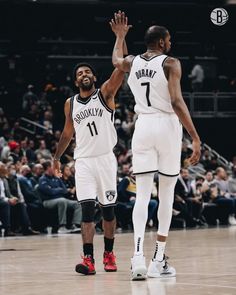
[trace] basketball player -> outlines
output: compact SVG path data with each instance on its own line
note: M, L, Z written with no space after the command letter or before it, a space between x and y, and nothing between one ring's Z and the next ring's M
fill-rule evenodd
M82 235L84 256L82 262L76 265L75 270L79 273L86 275L91 275L96 273L93 249L93 241L95 230L94 218L95 216L95 202L97 196L103 215L104 243L105 245L103 261L105 271L110 272L117 271L115 255L113 254L114 234L116 226L114 211L117 196L116 187L117 161L113 153L113 148L117 142L117 136L114 124L114 119L115 103L114 98L124 78L124 72L117 69L115 69L108 80L102 84L101 89L95 89L95 83L97 79L94 68L90 64L82 63L76 66L74 70L74 76L75 84L79 89L79 93L72 97L67 99L64 110L66 119L64 129L59 142L54 158L54 168L56 176L61 176L60 165L60 158L70 142L75 132L76 146L74 151L76 191L77 197L82 207Z
M132 141L133 163L133 170L136 175L137 194L133 215L135 252L131 261L133 280L146 279L146 274L150 277L159 277L176 276L176 270L167 264L165 253L165 248L171 220L174 190L180 168L181 145L182 135L182 123L191 137L193 153L189 159L189 164L194 165L200 160L200 141L181 93L180 81L181 77L181 66L179 60L166 55L170 49L171 45L169 32L165 27L153 26L146 31L145 40L147 48L146 52L140 55L123 57L122 44L129 28L124 13L118 13L110 23L112 29L116 36L116 40L112 58L114 66L121 70L129 73L128 83L135 99L135 111L138 115ZM158 218L159 222L156 245L153 257L147 270L143 253L144 233L152 187L154 172L159 172L159 201Z

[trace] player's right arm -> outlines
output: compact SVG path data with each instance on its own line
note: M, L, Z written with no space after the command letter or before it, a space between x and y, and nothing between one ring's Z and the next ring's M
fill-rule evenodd
M60 158L68 146L74 134L74 130L73 123L71 115L71 109L70 102L71 98L68 98L65 103L64 109L65 117L65 123L64 128L62 133L58 144L57 149L54 156L53 163L54 174L58 177L61 177L60 162Z
M168 82L168 86L171 98L171 103L174 110L184 127L192 138L192 145L193 153L189 159L189 163L193 165L197 164L200 158L201 152L201 141L192 121L190 114L182 96L181 85L180 86L181 74L181 65L178 59L172 58L168 58L165 63L164 66L165 73L167 73Z

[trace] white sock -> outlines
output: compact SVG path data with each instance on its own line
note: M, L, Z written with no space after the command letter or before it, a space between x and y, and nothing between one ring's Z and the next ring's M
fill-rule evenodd
M166 243L167 242L164 242L156 241L156 248L154 253L153 260L156 260L160 262L163 260L164 256L165 249Z
M137 175L136 178L136 199L132 217L133 221L134 231L134 244L135 246L134 255L143 255L143 248L144 236L146 225L148 214L148 205L150 200L152 188L153 183L154 173L148 173L150 174L145 174Z

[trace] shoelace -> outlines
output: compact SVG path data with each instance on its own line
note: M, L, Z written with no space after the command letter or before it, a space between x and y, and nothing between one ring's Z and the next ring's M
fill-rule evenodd
M88 256L83 256L81 255L82 260L83 258L83 263L87 265L89 265L93 263L92 258Z
M109 261L111 264L115 264L115 260L116 256L112 253L107 253L104 258L108 260L107 264Z
M168 267L168 263L167 260L170 258L164 254L164 255L163 259L165 263L163 267L165 269L169 268Z

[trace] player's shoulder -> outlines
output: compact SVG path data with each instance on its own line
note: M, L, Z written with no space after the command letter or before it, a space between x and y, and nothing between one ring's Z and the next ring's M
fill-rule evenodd
M70 96L72 97L67 98L65 101L64 108L66 113L67 112L71 112L71 111L73 108L73 104L75 96Z
M67 98L66 97L65 104L69 104L73 103L74 99L75 101L76 96L79 96L77 95L76 94L71 96Z
M168 66L176 66L180 65L180 63L179 59L175 57L167 56L165 60L165 65Z

